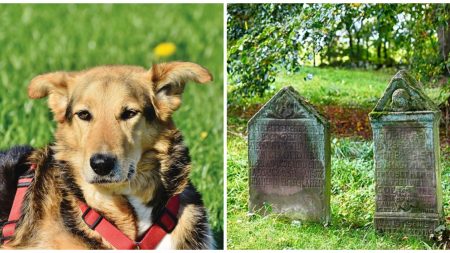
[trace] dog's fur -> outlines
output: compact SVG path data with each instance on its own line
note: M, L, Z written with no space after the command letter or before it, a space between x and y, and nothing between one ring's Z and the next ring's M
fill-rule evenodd
M138 240L161 213L168 199L175 194L180 194L179 222L174 231L160 243L159 248L188 249L207 249L213 247L213 241L200 195L189 181L190 158L181 136L170 116L180 105L185 83L190 80L200 83L205 83L213 79L210 73L198 64L183 62L173 62L155 65L149 70L132 66L102 66L79 72L56 72L37 76L30 83L28 93L32 99L48 97L48 103L57 123L55 143L45 148L32 151L31 147L20 147L0 154L0 220L6 220L10 209L18 176L23 173L31 163L37 164L35 178L26 195L14 238L5 246L11 248L84 249L108 249L113 247L83 222L77 200L82 200L101 213L131 239ZM91 157L97 153L110 154L118 159L111 172L104 176L96 174L89 163Z

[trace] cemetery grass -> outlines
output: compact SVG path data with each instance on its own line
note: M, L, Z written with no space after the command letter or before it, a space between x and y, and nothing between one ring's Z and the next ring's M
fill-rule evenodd
M231 101L231 108L245 106L251 107L253 105L263 104L274 95L277 91L286 86L292 86L305 98L312 104L324 106L329 105L343 106L349 108L353 108L372 109L385 90L390 80L397 71L393 69L383 69L376 71L372 70L322 67L310 67L306 66L301 68L300 73L291 73L281 70L277 77L272 89L268 91L261 97L256 96L249 98L236 101L233 97L229 97L229 104ZM425 93L434 101L440 101L440 89L436 88L425 88ZM311 79L306 78L309 74Z
M293 221L274 214L264 217L256 214L248 213L248 180L247 147L246 141L242 136L229 133L227 143L228 149L227 160L228 164L227 179L227 249L438 249L439 245L430 240L423 240L419 238L396 235L380 234L373 229L374 199L374 176L372 142L356 138L332 138L332 194L331 198L332 220L330 225L326 226L318 224ZM449 216L450 186L448 179L450 175L450 163L448 159L442 159L443 175L444 213Z
M41 4L37 5L21 4L19 5L3 5L0 11L0 91L0 148L5 149L17 144L29 144L37 147L41 147L52 141L55 125L45 99L33 101L27 98L27 86L30 79L41 73L60 70L80 70L102 64L128 64L149 67L154 63L175 60L193 61L207 67L214 76L214 82L207 85L188 84L183 95L183 105L175 114L175 123L183 134L192 158L192 172L191 176L193 183L202 194L218 247L223 248L223 100L223 34L222 5L160 5L156 4L144 5L110 5L106 4L92 5L51 5ZM174 54L165 58L157 58L152 50L161 42L172 42L177 46Z

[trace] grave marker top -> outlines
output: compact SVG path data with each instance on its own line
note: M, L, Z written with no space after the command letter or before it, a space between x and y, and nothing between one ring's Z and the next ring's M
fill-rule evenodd
M329 125L327 119L323 116L310 104L302 97L299 94L292 86L288 86L283 88L268 101L249 121L248 124L250 126L259 118L287 119L311 118L313 117L317 119L320 123L325 125Z
M372 112L396 112L419 111L440 111L437 107L424 93L420 84L412 77L405 70L400 71L393 77L383 95L374 108Z

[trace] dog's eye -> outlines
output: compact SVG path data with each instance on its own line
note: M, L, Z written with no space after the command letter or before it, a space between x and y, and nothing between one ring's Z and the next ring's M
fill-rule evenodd
M92 116L89 111L85 110L82 110L76 113L76 115L82 120L86 121L90 121L92 118Z
M120 117L122 120L126 120L130 119L134 117L138 114L138 111L129 109L124 110L121 114Z
M172 89L172 85L168 84L164 86L160 89L159 89L157 93L161 93L162 92L167 95L168 93L169 95Z

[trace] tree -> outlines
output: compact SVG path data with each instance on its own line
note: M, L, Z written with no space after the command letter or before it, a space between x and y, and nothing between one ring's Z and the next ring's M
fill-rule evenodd
M327 35L330 31L329 26L323 25L331 22L333 18L331 5L285 4L230 4L227 9L228 43L228 73L234 83L232 93L241 96L249 96L262 95L266 90L270 90L270 85L275 79L277 71L280 67L293 72L298 71L305 60L313 60L314 54L319 52L324 47Z
M316 66L316 57L322 59L322 64L372 68L407 66L419 80L426 81L444 74L449 76L450 27L450 7L446 4L230 4L228 8L227 24L228 28L228 73L232 83L231 87L232 93L237 96L252 96L261 95L270 89L278 71L282 69L293 72L299 71L305 63L311 62Z

